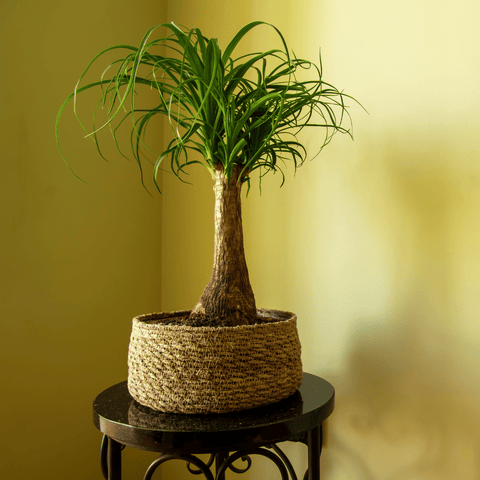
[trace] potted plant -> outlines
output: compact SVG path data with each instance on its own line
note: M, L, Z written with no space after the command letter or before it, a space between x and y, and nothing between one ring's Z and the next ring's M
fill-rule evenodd
M101 89L99 105L107 112L107 120L99 126L95 123L95 111L92 131L85 130L98 146L98 132L109 127L118 148L117 135L119 126L131 120L130 144L131 153L140 170L142 182L146 151L145 133L152 119L160 114L171 125L172 137L165 150L152 161L153 182L158 189L158 174L165 161L180 180L188 165L199 163L208 169L213 179L215 199L215 225L214 258L212 276L197 304L189 311L143 315L134 319L129 351L129 391L139 403L161 411L188 413L234 411L275 402L294 393L301 384L302 370L295 314L257 308L245 261L241 212L241 191L245 184L249 187L254 174L260 179L269 172L279 172L284 180L282 168L284 160L292 160L295 169L304 162L307 152L295 135L306 126L315 127L322 131L320 149L330 141L334 132L350 133L342 124L348 116L344 100L348 96L322 80L322 66L292 56L280 31L274 26L258 21L241 28L222 53L217 39L207 39L198 29L182 30L172 23L155 26L146 33L139 46L117 45L100 52L86 68L74 90L61 107L56 122L57 146L59 120L66 105L73 100L75 115L78 95L87 90ZM234 50L249 31L262 25L274 29L282 47L235 57ZM108 65L98 81L82 86L81 82L93 63L109 51L122 51L123 55ZM157 93L152 108L137 108L136 98L142 86ZM168 31L168 36L150 39L158 27Z

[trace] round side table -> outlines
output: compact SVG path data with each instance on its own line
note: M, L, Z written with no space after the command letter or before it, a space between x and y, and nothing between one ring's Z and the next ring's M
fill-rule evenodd
M301 442L308 447L308 466L304 480L320 480L320 458L323 438L322 423L334 411L334 387L324 379L304 372L302 387L290 397L274 404L249 410L224 414L188 415L157 412L137 403L129 394L126 381L110 387L96 397L93 406L95 426L104 434L101 449L101 468L105 480L121 480L121 452L125 446L160 453L159 457L148 467L143 480L150 480L155 470L164 462L175 459L185 460L189 471L194 474L203 474L207 480L224 480L227 468L239 474L247 471L252 463L251 456L258 455L269 458L278 468L283 480L298 480L289 460L276 444L285 441ZM194 455L209 453L210 458L206 463ZM242 468L233 464L238 459L243 459Z

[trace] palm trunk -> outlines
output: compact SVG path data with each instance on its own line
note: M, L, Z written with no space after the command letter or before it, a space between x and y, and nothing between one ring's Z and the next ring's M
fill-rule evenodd
M251 287L244 253L243 234L241 211L241 192L242 182L238 182L241 168L236 166L229 184L222 168L217 168L214 175L215 211L214 264L211 278L199 300L188 318L187 323L192 325L221 326L246 325L255 323L257 315L254 295Z

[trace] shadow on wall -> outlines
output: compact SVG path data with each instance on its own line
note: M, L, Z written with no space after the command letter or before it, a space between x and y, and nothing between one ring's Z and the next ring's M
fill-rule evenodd
M397 324L386 329L371 327L357 334L355 342L350 348L350 357L345 374L331 381L337 386L337 407L331 423L329 453L326 457L325 472L348 469L348 478L371 480L422 479L477 479L480 473L480 413L478 409L479 387L472 380L478 376L478 367L470 362L477 356L474 347L444 338L421 326L428 312L421 313L420 298L417 304L400 314Z
M480 411L477 404L480 396L478 350L480 334L470 326L472 311L467 316L461 302L470 302L468 306L473 312L478 301L464 297L461 286L470 279L462 277L462 271L472 271L468 264L479 257L468 258L468 251L463 248L477 238L474 230L469 229L470 241L463 240L458 216L471 215L475 209L470 203L466 209L458 202L472 197L466 194L468 181L452 174L445 164L428 172L417 165L405 165L399 155L382 164L388 188L378 193L363 179L362 196L370 195L369 212L385 221L382 234L389 235L389 242L396 243L394 265L396 280L392 282L391 307L385 315L373 318L361 318L354 320L347 347L348 357L342 373L328 377L337 388L337 404L329 429L329 447L325 453L322 467L327 479L389 480L421 480L480 479ZM463 249L463 256L458 253L456 245Z

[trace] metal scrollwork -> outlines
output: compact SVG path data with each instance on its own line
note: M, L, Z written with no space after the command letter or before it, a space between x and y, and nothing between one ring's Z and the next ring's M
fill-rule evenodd
M224 478L225 471L232 466L233 462L239 459L248 459L247 462L249 463L245 471L250 468L251 462L250 455L259 455L268 458L274 462L278 468L281 474L283 480L288 480L288 472L286 467L281 458L276 454L269 450L261 448L256 448L246 451L242 451L236 452L230 455L221 465L216 475L216 479Z
M105 435L103 435L101 443L100 453L101 465L101 471L103 476L105 480L108 480L108 472L107 459L108 441L108 437Z
M294 469L291 463L288 458L284 453L278 446L274 444L270 448L276 452L276 453L281 459L285 465L289 473L292 480L298 480Z
M189 463L188 461L187 466L188 471L194 475L200 475L204 472L200 469L196 469L192 468L190 461ZM210 457L206 465L209 468L209 470L212 465L215 458L215 454L210 454Z
M258 455L270 459L277 467L281 475L282 480L299 480L292 465L285 453L275 444L271 444L264 447L254 448L247 450L237 451L233 453L225 452L210 455L209 459L205 462L192 454L164 453L151 463L144 476L144 480L151 480L154 473L162 464L170 460L181 460L185 462L189 473L196 475L204 475L205 480L225 480L225 471L230 470L238 474L247 472L252 466L252 455ZM113 474L109 470L109 466L112 461L112 456L119 455L125 446L104 435L101 444L101 469L103 477L107 480ZM309 453L309 467L306 471L303 480L309 480L311 466L314 478L320 474L318 470L323 436L322 428L310 433L313 451ZM246 463L242 466L233 465L238 460ZM113 478L117 478L115 471ZM216 470L215 475L211 470ZM211 469L215 462L215 468Z
M156 470L159 466L167 461L172 460L182 460L186 462L190 472L191 470L190 465L194 465L199 470L195 470L196 474L204 473L206 480L214 480L213 474L211 472L207 464L198 458L190 454L162 454L150 465L145 474L144 480L151 480L152 476Z
M244 468L239 468L231 464L227 467L234 472L239 474L247 472L250 468L252 464L252 460L251 459L248 455L245 455L239 458L243 461L248 463L247 464Z

